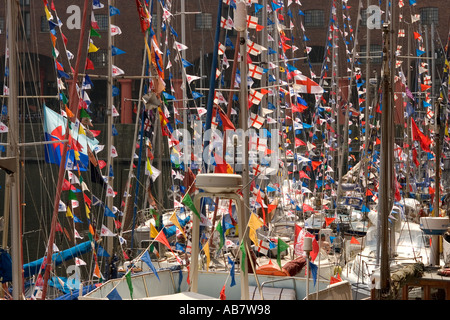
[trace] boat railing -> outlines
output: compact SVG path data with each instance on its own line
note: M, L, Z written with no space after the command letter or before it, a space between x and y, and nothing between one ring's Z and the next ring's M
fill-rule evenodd
M262 282L260 287L261 289L261 296L264 301L263 292L263 290L264 286L271 283L284 281L291 280L293 281L293 288L295 292L297 292L296 283L296 279L298 279L299 278L291 277L283 277L279 279L276 279L269 280Z

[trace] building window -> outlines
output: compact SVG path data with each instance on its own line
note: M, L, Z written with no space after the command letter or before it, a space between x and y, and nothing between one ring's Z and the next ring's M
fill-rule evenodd
M95 18L99 27L99 31L108 31L108 23L109 23L108 19L108 15L103 15L99 14L101 15L95 15Z
M47 16L41 16L41 21L40 32L49 32L50 30L49 23L46 17Z
M421 8L420 11L420 15L421 23L425 25L431 25L433 22L436 26L438 24L439 20L439 13L438 8L432 7L428 7L424 8Z
M22 14L23 28L20 28L20 32L22 39L29 39L30 37L31 31L30 16L30 12L22 11Z
M308 10L304 12L305 16L304 17L305 27L313 27L317 28L320 27L324 27L325 23L324 15L324 11L322 10Z
M366 26L367 24L367 9L361 9L360 15L361 19L360 24L362 26Z
M103 49L100 49L96 52L94 52L89 54L89 58L93 63L95 68L98 67L106 67L108 63L108 54L107 50Z
M311 50L308 55L309 57L309 61L312 63L322 63L324 59L325 49L325 47L323 46L311 46Z
M370 55L371 59L370 63L373 64L381 64L382 62L382 46L377 44L371 44L370 47ZM363 64L367 63L366 62L366 45L360 45L360 49L359 56L362 57L358 60Z
M198 29L212 29L212 15L208 13L204 13L200 14L196 14L195 17L195 28Z

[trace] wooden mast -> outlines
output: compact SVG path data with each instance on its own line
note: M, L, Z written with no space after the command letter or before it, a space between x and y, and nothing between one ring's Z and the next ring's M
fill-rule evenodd
M19 142L19 130L18 126L19 114L18 98L17 100L18 90L17 57L17 32L18 10L18 1L14 0L9 0L7 4L8 24L9 69L10 93L8 106L9 120L9 145L7 152L9 157L15 158L15 171L9 177L10 181L11 213L11 244L13 300L23 300L22 249L21 225L19 193L20 187L19 152L18 146Z

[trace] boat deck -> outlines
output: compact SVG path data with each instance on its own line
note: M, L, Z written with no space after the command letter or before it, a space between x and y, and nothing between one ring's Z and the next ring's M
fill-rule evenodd
M438 268L432 267L426 267L424 274L421 278L416 278L408 280L406 284L402 287L402 300L409 300L409 291L411 287L423 287L423 293L422 300L436 300L437 289L443 289L444 295L444 300L450 300L450 277L442 276L438 274Z

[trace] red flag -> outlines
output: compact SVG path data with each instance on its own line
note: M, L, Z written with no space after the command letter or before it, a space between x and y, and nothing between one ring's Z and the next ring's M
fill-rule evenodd
M360 243L353 235L350 242L352 244L360 244Z
M149 19L147 10L143 7L139 0L136 0L136 4L139 16L141 29L141 30L144 34L146 31L150 26L150 21Z
M418 141L419 141L423 151L427 152L431 152L430 149L431 139L424 135L418 128L413 118L411 118L412 132L413 140Z
M220 293L220 300L226 300L225 289L226 285L224 285Z
M337 282L341 282L342 280L338 272L336 276L336 277L331 276L330 279L330 284L337 283Z
M94 65L92 61L88 58L86 58L86 62L85 67L86 70L94 70Z
M314 209L310 206L304 203L303 206L303 211L314 211Z
M154 240L155 240L163 244L171 250L172 250L168 241L162 229L155 238Z
M417 150L414 148L413 147L412 153L413 157L413 161L417 168L418 167L419 167L420 164L417 158Z
M320 164L321 166L322 162L320 161L311 161L311 163L314 171Z
M258 190L257 198L256 201L261 205L261 209L263 213L263 217L264 225L266 225L266 216L264 208L264 206L261 196L260 190Z
M296 137L295 140L295 147L302 146L306 146L307 144L303 141L300 139Z
M311 178L303 171L299 171L299 178L305 178L310 180Z
M236 130L236 129L231 121L223 111L221 108L217 108L219 109L219 115L221 119L224 132L226 130Z
M91 207L91 200L87 195L83 193L85 203L90 207Z
M295 248L298 242L298 237L302 229L299 225L295 224L295 228L294 233L295 236L294 241L294 248Z
M311 261L314 261L318 254L319 250L319 245L316 239L315 240L315 236L308 232L307 232L305 236L313 238L312 245L313 250L310 253Z
M326 226L329 226L335 219L335 217L331 218L325 217Z

